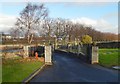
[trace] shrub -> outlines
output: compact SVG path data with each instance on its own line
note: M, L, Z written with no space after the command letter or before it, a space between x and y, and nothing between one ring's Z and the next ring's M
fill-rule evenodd
M91 44L92 42L92 37L88 36L90 35L85 35L83 36L82 37L82 43L85 44Z

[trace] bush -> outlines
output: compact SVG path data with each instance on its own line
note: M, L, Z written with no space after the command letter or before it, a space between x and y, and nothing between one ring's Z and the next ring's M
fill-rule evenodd
M92 37L88 36L90 35L85 35L83 36L82 37L82 43L85 44L91 44L92 42Z

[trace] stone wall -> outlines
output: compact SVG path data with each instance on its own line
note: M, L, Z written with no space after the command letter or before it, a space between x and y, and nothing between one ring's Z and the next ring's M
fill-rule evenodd
M1 52L2 54L2 58L6 58L5 59L9 58L20 57L18 56L23 57L24 55L24 51L22 50L15 52Z
M94 46L90 44L85 44L87 45L69 45L61 46L63 45L59 46L59 50L63 50L67 52L76 54L87 62L91 64L98 63L98 46Z
M17 44L13 45L0 45L0 50L6 50L15 49L19 49L23 48L23 45L19 44L21 45L15 45Z

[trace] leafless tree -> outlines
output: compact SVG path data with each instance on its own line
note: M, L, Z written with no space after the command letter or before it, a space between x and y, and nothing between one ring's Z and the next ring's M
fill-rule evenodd
M49 18L45 19L42 25L43 25L44 34L45 38L46 36L48 41L50 44L51 37L53 36L54 24L54 19L52 18Z
M41 21L42 22L48 15L48 11L46 7L45 8L44 4L37 5L35 4L28 3L27 5L20 14L20 17L17 18L17 21L15 25L18 26L19 29L23 31L21 32L24 32L25 36L27 39L29 44L31 44L31 43L33 39L33 35L37 30L38 27Z
M27 5L20 14L20 17L18 17L16 22L15 25L15 29L11 29L14 30L14 33L11 33L15 35L14 36L19 32L24 35L27 39L27 40L30 45L33 39L33 34L34 36L36 32L42 33L40 34L46 36L50 38L52 36L56 36L58 42L58 38L62 38L65 42L65 40L68 36L68 41L72 41L76 39L76 38L81 40L81 38L82 36L87 34L88 35L92 37L94 41L103 40L113 40L117 39L117 36L113 34L108 33L104 33L96 30L91 26L87 26L79 23L74 23L69 20L64 19L60 18L54 18L56 19L46 17L48 16L48 10L44 5L44 4L37 5L28 3Z
M20 35L21 34L19 29L15 28L11 28L9 31L11 36L12 36L13 39L18 38Z
M54 24L54 30L53 28L54 32L55 37L56 35L57 41L60 37L61 38L64 40L68 34L68 30L66 30L70 28L68 28L69 26L68 21L64 19L60 18L56 18L58 19L55 19Z
M52 28L53 24L52 26L53 20L54 19L48 18L45 20L44 19L43 27L44 31L46 35L46 36L50 37L52 34Z

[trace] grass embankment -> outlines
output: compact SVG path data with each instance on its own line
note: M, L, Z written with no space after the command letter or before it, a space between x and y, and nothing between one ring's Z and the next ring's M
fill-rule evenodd
M21 82L26 78L32 73L43 65L43 62L37 61L38 60L30 61L25 60L27 61L21 61L24 59L19 59L21 58L17 59L9 59L3 60L2 73L2 82Z
M113 66L120 66L120 61L118 61L119 57L118 52L120 52L120 49L99 49L99 61L100 65L110 68Z

